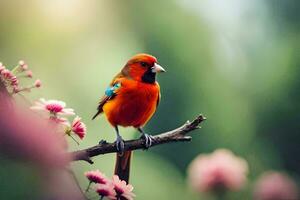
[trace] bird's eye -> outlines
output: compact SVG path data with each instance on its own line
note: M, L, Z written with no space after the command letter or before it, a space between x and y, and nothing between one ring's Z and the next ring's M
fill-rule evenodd
M148 66L147 65L147 63L145 62L141 62L141 65L144 67Z

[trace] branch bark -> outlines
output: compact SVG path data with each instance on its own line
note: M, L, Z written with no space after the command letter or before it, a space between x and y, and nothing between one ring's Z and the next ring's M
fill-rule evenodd
M170 131L153 136L154 139L151 147L162 144L174 142L180 142L191 141L192 137L186 134L192 131L201 128L199 125L206 119L203 115L199 115L198 117L191 122L187 121L185 124L178 128ZM77 151L72 152L70 153L73 161L77 161L81 160L93 164L93 162L91 158L99 155L104 154L118 152L117 148L115 143L107 143L106 141L102 141L97 145L93 147ZM125 151L142 149L146 149L144 144L145 140L141 138L140 139L132 140L125 141Z

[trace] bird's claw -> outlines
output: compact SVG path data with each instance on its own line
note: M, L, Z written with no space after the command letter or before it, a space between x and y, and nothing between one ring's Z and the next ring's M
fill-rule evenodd
M153 140L154 142L154 137L150 135L144 133L141 137L142 138L145 140L145 149L147 149L152 146Z
M125 148L125 144L124 141L121 136L117 136L116 142L115 140L117 150L119 153L123 153Z

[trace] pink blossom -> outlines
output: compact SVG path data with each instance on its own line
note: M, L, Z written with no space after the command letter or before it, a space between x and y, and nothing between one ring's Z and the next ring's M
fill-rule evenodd
M17 78L10 70L4 68L6 67L2 66L2 69L0 65L0 69L1 68L0 70L2 79L7 83L8 83L12 86L18 86L19 82Z
M27 64L23 64L25 65L21 66L22 70L24 70L24 71L28 70L28 65Z
M34 84L35 87L37 88L41 87L42 84L40 80L38 79L37 79Z
M22 160L31 161L48 168L55 167L55 166L64 168L69 163L69 159L63 147L63 142L62 137L57 134L54 134L53 129L50 128L48 123L35 115L27 109L23 110L14 105L12 101L10 105L6 103L4 98L0 100L0 125L1 129L0 134L0 150L1 154Z
M33 74L31 70L29 70L26 72L26 76L30 78L32 78Z
M24 60L20 60L19 62L19 66L21 66L25 65L25 61Z
M13 93L17 93L21 91L20 90L18 86L13 86Z
M57 114L64 115L73 115L75 114L73 109L67 108L64 107L66 106L65 102L56 100L46 100L43 98L42 98L38 100L40 101L35 102L35 106L32 106L31 109L34 110L46 111L51 113L52 114L56 116Z
M96 171L91 171L85 172L85 175L90 182L101 184L107 184L109 181L103 173L98 170L94 170Z
M9 81L10 81L12 86L18 86L19 82L16 76L12 76Z
M57 117L50 116L50 118L49 119L56 124L57 124L69 127L70 125L70 124L67 118L59 117L55 116Z
M68 168L71 161L71 158L64 146L65 142L64 137L58 134L55 134L54 129L50 127L48 121L42 119L38 116L33 114L29 109L18 107L12 99L12 98L0 92L0 125L1 129L0 134L0 157L8 160L8 163L16 163L17 165L12 169L7 169L5 173L11 173L15 181L23 178L25 171L15 173L18 169L22 169L24 165L29 170L33 172L39 184L35 189L39 194L37 199L43 200L48 199L71 200L82 200L86 199L83 196L70 172L65 168ZM7 181L5 186L8 188L15 188L15 183L13 182ZM26 195L26 197L20 196L21 199L35 199L36 195ZM36 186L36 184L27 183L31 186ZM10 198L0 198L3 199L12 199Z
M83 139L86 133L86 125L82 122L80 117L77 116L73 121L72 126L72 130L75 134L79 136L80 139Z
M135 195L132 191L133 191L133 186L129 184L127 184L124 180L120 180L118 176L116 175L114 175L112 179L112 182L114 186L114 188L116 192L118 197L123 197L127 200L134 200L132 199L136 196Z
M286 175L282 173L270 171L271 172L265 172L258 180L255 186L254 193L254 199L257 200L294 200L299 199L296 183L289 177Z
M247 162L243 159L235 156L231 151L223 149L219 149L208 155L206 154L202 154L195 158L190 165L188 170L190 184L195 191L204 192L212 191L213 192L228 190L237 190L241 188L245 183L247 178L248 168Z
M3 69L1 72L1 74L3 78L8 80L12 78L14 76L11 71L7 69Z
M20 68L21 66L22 71L24 71L28 70L28 66L25 62L24 60L20 60L19 63Z
M114 186L111 184L97 184L95 188L96 192L102 197L107 197L109 199L113 200L117 199L116 196L116 191L114 190Z

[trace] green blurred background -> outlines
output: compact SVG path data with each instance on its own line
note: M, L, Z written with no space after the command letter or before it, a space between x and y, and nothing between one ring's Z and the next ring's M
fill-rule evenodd
M198 195L189 190L186 178L187 166L196 155L213 151L218 148L228 148L238 155L247 159L250 168L249 181L245 190L231 195L233 199L250 199L252 184L261 172L271 169L286 171L297 180L300 173L300 103L300 65L300 52L299 1L293 0L254 1L238 0L205 0L201 1L185 0L144 1L134 0L125 1L83 0L29 0L25 1L9 0L0 0L0 61L7 66L15 66L20 59L25 59L36 76L43 81L43 89L32 92L28 97L32 100L42 97L49 99L58 99L67 102L68 107L74 108L88 126L88 134L78 147L70 140L71 149L79 149L95 145L101 138L112 142L116 135L103 116L92 122L91 117L95 112L97 103L111 79L122 67L130 56L140 52L150 53L157 57L160 64L169 72L159 76L162 92L162 99L158 111L146 128L148 133L157 133L175 128L201 112L209 119L202 125L202 129L194 133L192 142L163 145L147 151L137 151L133 157L131 179L138 199L198 199ZM83 188L88 184L83 175L85 170L100 169L109 176L113 174L114 154L96 157L92 166L82 162L74 163L74 168ZM1 193L8 199L18 199L28 193L25 187L34 187L34 177L22 177L15 186L21 189L10 194L11 189L5 183L1 183ZM13 163L1 163L0 170L1 178L18 168L20 174L28 174L29 169L23 168ZM134 129L121 129L122 136L127 139L139 136Z

